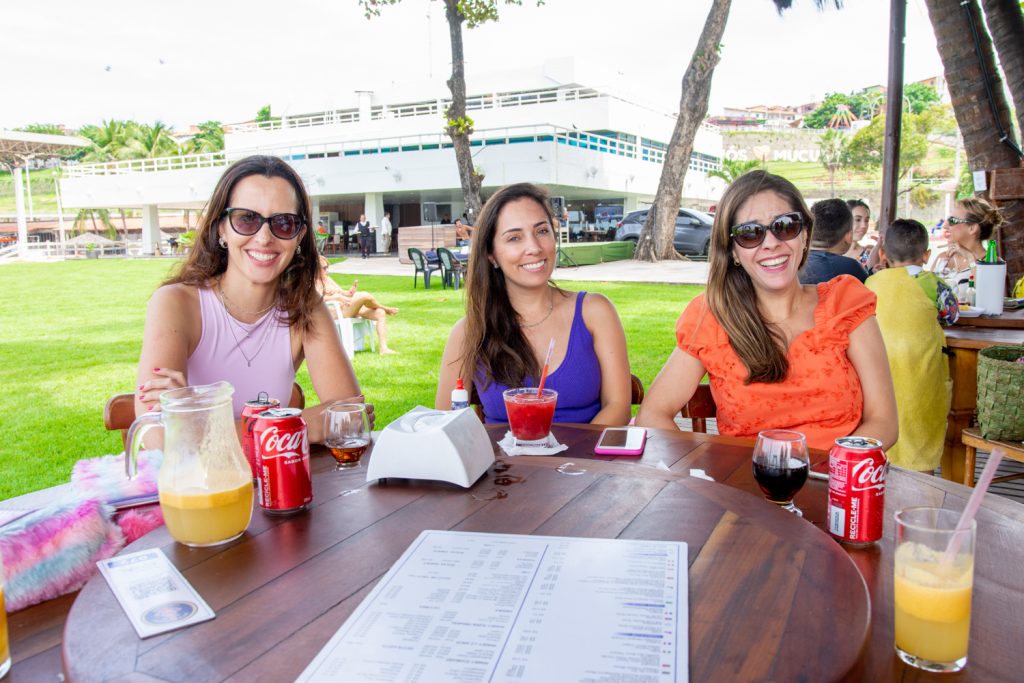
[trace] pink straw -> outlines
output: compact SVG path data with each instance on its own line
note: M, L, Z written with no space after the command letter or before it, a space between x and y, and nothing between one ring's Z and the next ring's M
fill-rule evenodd
M995 447L991 453L980 477L959 520L953 535L947 547L942 560L942 565L950 565L955 557L965 535L963 532L969 529L971 524L975 517L987 490L1005 453L1001 448Z
M555 344L555 338L552 337L549 344L542 371L538 387L537 398L541 398L543 390L549 370L549 363Z

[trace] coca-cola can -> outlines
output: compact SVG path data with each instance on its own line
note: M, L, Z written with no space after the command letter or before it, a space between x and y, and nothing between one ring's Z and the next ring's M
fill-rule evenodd
M254 481L257 477L257 471L255 459L253 432L257 415L269 409L280 405L280 401L271 397L265 392L260 392L255 400L246 401L241 414L242 450L250 466Z
M883 530L885 485L888 462L879 440L866 437L848 436L837 439L829 454L829 489L828 522L829 532L842 543L853 546L866 546L881 540Z
M256 417L253 433L255 460L257 468L257 488L259 505L268 514L292 514L304 510L312 500L312 494L309 445L306 425L299 409L287 408L271 408L259 413Z

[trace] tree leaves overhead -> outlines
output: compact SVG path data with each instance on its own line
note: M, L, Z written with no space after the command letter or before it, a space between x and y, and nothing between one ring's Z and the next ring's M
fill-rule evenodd
M456 3L459 13L465 22L467 28L471 29L489 21L498 21L500 5L509 5L522 6L522 0L460 0ZM399 4L403 0L359 0L359 4L363 6L365 15L368 19L380 15L384 6ZM544 5L543 0L538 0L536 5Z

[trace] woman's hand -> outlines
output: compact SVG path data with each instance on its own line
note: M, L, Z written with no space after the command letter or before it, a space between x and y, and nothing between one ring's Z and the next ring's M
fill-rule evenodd
M137 400L144 405L148 411L160 411L159 397L165 391L186 387L188 383L183 372L166 368L154 368L153 372L158 376L137 386Z

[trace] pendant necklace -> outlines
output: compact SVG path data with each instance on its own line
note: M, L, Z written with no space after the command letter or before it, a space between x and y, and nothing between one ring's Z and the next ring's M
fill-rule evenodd
M223 290L220 282L218 279L218 292L223 306L230 322L229 330L236 343L235 347L247 362L247 367L251 367L254 360L258 357L269 338L270 332L274 325L268 323L268 318L261 319L253 328L248 329L231 314L230 302ZM250 337L257 326L263 327L262 339L254 354L250 357L241 346L241 342ZM275 305L273 303L261 311L249 315L265 315ZM243 334L240 339L234 328L236 328ZM276 321L276 315L271 318Z

